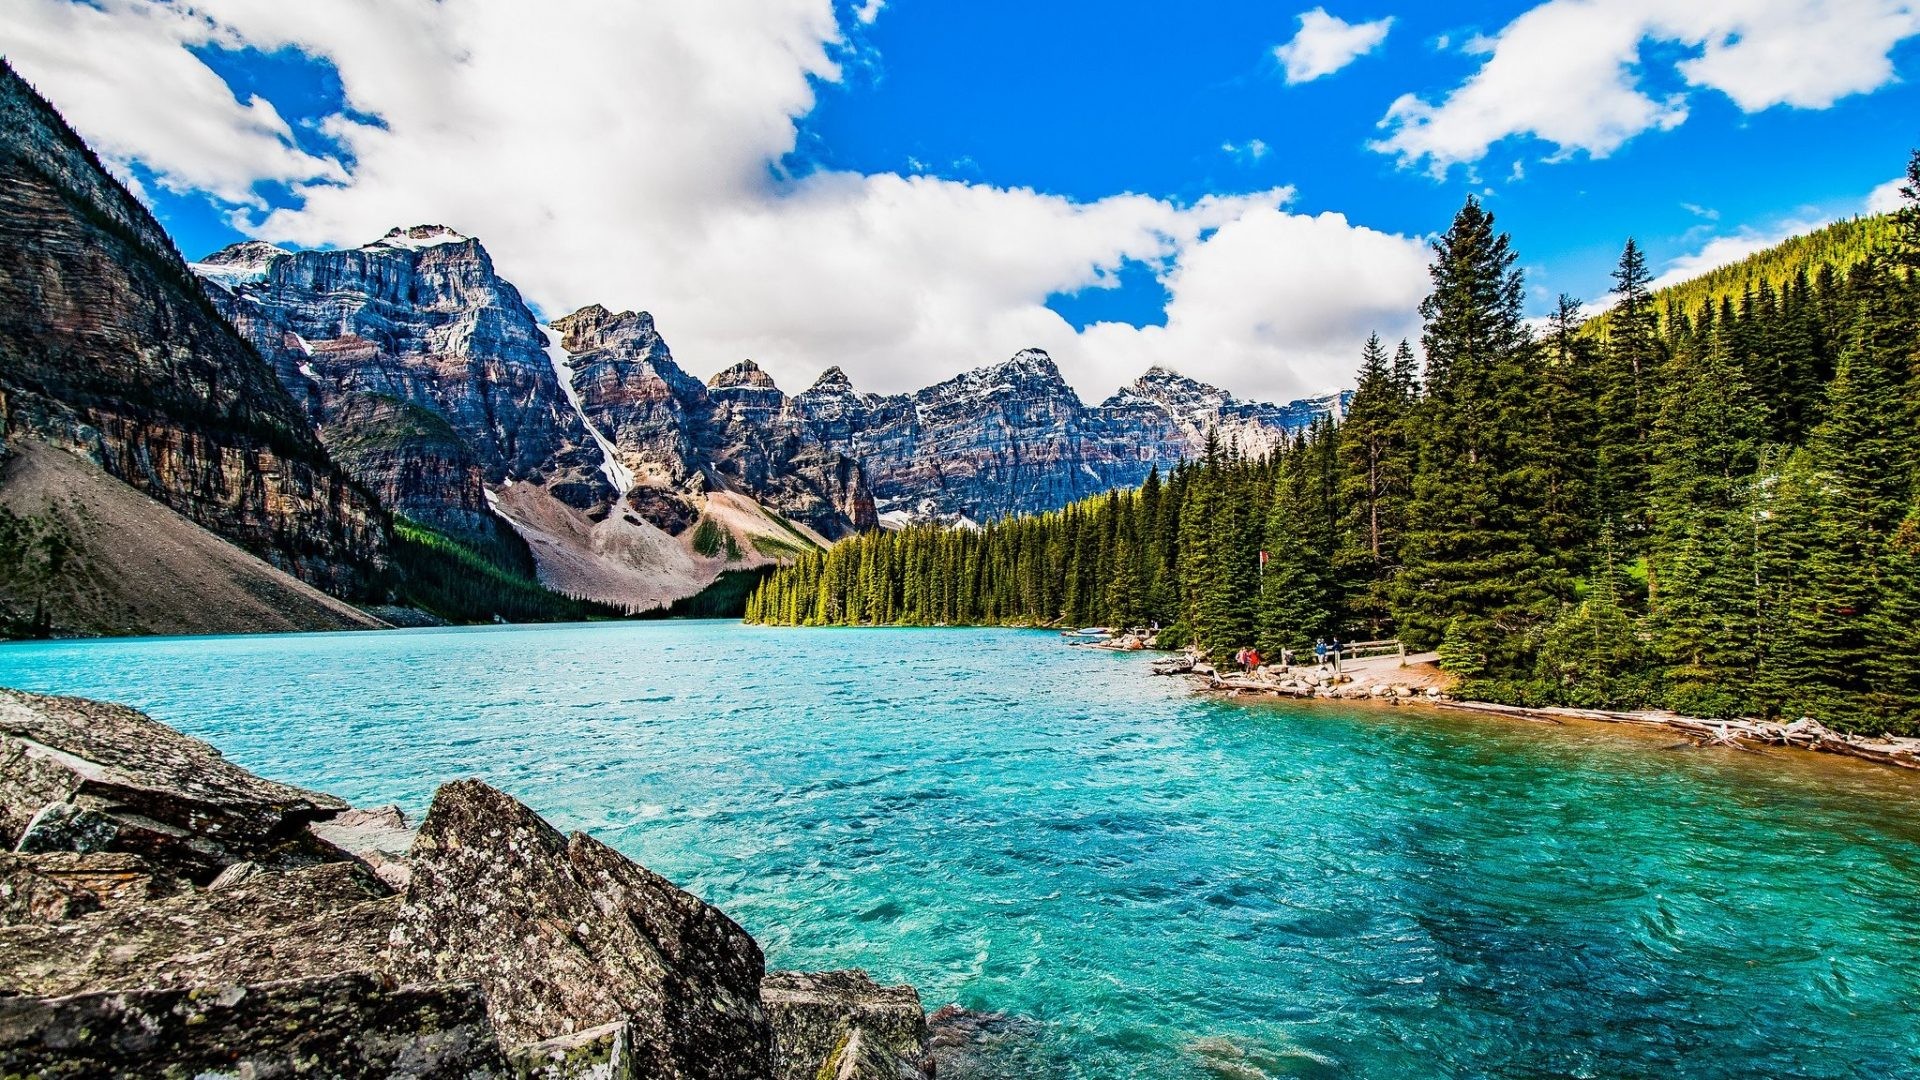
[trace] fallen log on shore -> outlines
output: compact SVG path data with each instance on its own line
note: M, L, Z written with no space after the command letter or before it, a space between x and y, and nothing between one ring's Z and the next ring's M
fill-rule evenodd
M1429 703L1438 707L1556 723L1576 719L1678 730L1690 736L1696 745L1729 747L1749 750L1766 746L1782 746L1844 755L1901 768L1920 770L1920 740L1876 740L1837 732L1807 717L1790 723L1756 720L1710 720L1663 712L1628 712L1564 708L1528 708L1484 702L1441 699Z

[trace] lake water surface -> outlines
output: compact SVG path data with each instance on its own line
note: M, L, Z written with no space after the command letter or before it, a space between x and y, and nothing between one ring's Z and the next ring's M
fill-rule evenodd
M418 814L439 782L479 775L569 828L585 829L725 909L763 942L772 967L853 967L920 987L929 1007L950 1001L1032 1019L1006 1037L987 1075L1010 1077L1920 1077L1920 782L1893 771L1822 758L1671 749L1669 737L1404 710L1238 705L1194 699L1178 681L1148 678L1145 658L1066 648L1050 633L971 630L774 630L719 623L627 624L0 645L0 685L105 698L139 706L263 775Z

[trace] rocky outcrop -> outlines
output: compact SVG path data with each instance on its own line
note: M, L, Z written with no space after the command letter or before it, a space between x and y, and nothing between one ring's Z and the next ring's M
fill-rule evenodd
M225 761L216 750L124 707L73 698L48 697L0 689L0 840L22 852L105 851L132 853L178 875L206 882L231 863L248 860L277 865L301 865L341 856L307 832L306 823L347 809L339 800L259 778Z
M328 421L320 429L331 454L384 504L417 521L451 533L486 537L494 532L497 519L487 504L486 471L461 437L438 412L392 397L371 393L350 393L337 398Z
M11 69L0 65L0 347L0 445L27 436L83 453L115 477L269 563L338 596L370 597L380 589L388 545L385 517L373 500L333 464L268 365L220 318L151 214L106 173L80 139Z
M508 1077L508 1067L487 1025L481 993L469 986L397 987L369 973L344 974L255 985L79 994L63 998L0 997L0 1073L8 1076L165 1078L314 1076L400 1080Z
M927 1021L918 993L910 986L881 987L861 970L815 973L771 972L762 984L761 995L774 1035L774 1080L812 1080L824 1076L836 1080L931 1080L935 1066L927 1051L929 1036Z
M436 795L411 852L412 875L388 963L396 974L411 981L473 981L485 988L495 1028L512 1043L533 1043L614 1022L629 1024L641 1075L664 1078L761 1078L767 1074L768 1027L758 997L764 962L753 939L723 914L582 833L565 838L526 807L476 781L447 784Z
M362 811L239 771L207 747L119 706L7 692L0 803L10 814L79 777L131 808L173 812L163 831L182 833L156 853L51 851L0 857L0 1074L47 1076L593 1077L599 1080L904 1080L927 1077L926 1027L911 987L879 987L861 973L765 976L759 946L725 915L585 835L563 836L522 804L475 780L440 788L416 837L396 807ZM180 846L228 857L241 853L235 820L277 808L284 825L327 810L326 820L303 823L319 862L230 860L211 881L168 873ZM368 863L405 864L398 894ZM137 737L153 741L148 767L128 758Z

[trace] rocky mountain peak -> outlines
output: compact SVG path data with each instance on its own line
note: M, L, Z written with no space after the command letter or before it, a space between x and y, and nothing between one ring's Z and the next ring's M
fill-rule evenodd
M751 359L746 359L710 377L708 381L709 389L746 388L777 391L778 387L772 378Z
M1105 408L1124 408L1145 405L1157 406L1174 413L1184 413L1196 410L1217 410L1238 404L1232 394L1222 389L1193 379L1160 365L1155 365L1128 386L1123 388L1104 403Z
M190 268L201 277L212 280L230 290L243 283L265 280L272 262L289 254L286 250L267 242L252 240L233 244L207 255L197 262L190 264Z
M444 225L424 224L406 228L395 227L379 239L365 246L369 248L383 247L413 250L467 242L471 238Z
M653 317L647 312L623 311L615 314L596 302L551 322L551 327L562 333L566 349L573 353L595 348L619 346L622 352L636 355L647 354L670 358L670 354L655 325Z
M821 395L852 395L856 392L850 379L840 366L836 365L824 371L806 393Z
M1030 348L1019 351L1006 361L969 371L913 395L913 400L924 406L949 404L965 400L1058 398L1065 407L1076 410L1082 407L1078 397L1064 379L1056 364L1044 350Z

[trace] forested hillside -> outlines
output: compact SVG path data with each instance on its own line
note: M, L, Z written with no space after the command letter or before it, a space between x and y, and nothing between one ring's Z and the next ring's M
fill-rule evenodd
M1189 641L1218 658L1245 644L1305 646L1321 635L1399 636L1416 648L1436 648L1470 695L1534 703L1668 707L1698 715L1810 715L1847 730L1920 732L1920 512L1914 479L1920 448L1920 154L1913 157L1905 207L1844 270L1804 264L1783 282L1683 308L1661 303L1637 244L1626 243L1604 332L1581 325L1579 300L1564 296L1544 333L1529 330L1515 251L1488 211L1471 198L1434 246L1433 293L1422 303L1424 366L1408 343L1367 342L1346 421L1320 424L1268 459L1241 459L1218 447L1140 488L976 530L925 528L860 536L774 575L750 598L749 619L779 624L1163 624L1162 641ZM1800 256L1769 253L1749 261L1761 268Z

